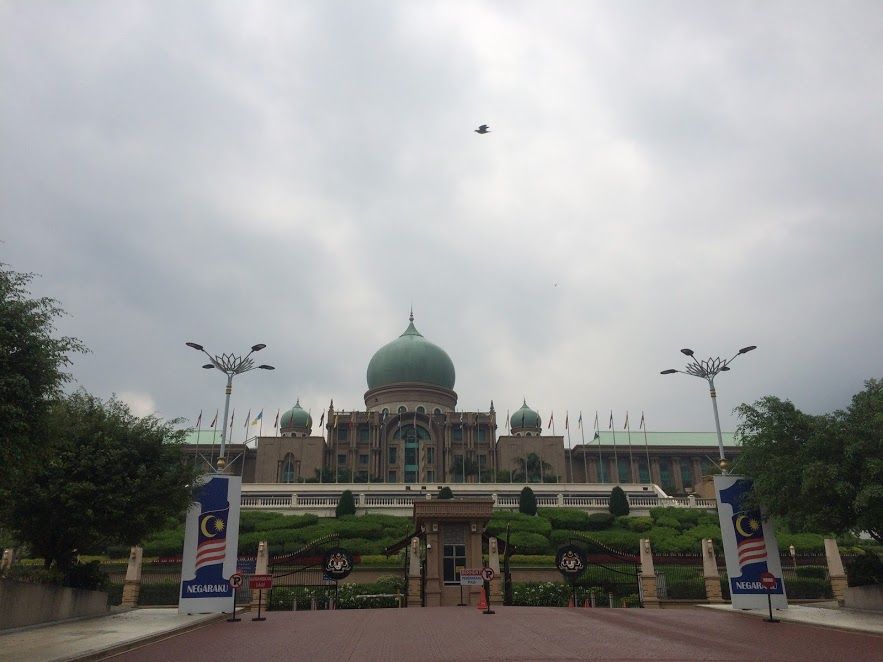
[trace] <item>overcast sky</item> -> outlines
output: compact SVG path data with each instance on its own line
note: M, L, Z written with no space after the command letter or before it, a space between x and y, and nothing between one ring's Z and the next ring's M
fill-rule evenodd
M192 339L217 352L241 352L259 341L268 345L258 358L278 368L244 375L234 381L237 441L246 410L272 418L299 398L316 418L332 397L338 408L364 408L365 370L374 351L403 332L412 303L418 330L449 353L456 367L460 409L516 410L524 397L561 431L564 416L623 420L628 409L635 429L642 409L651 430L712 430L713 419L705 383L683 375L659 376L660 369L684 366L679 348L728 357L745 344L759 346L717 379L723 426L734 428L733 407L774 393L813 413L843 407L868 377L883 377L883 4L870 2L181 2L27 2L0 4L0 259L16 270L38 272L33 293L57 298L68 312L58 331L81 338L92 350L72 368L79 385L104 397L116 392L139 412L207 421L223 403L223 375L200 369L202 358L183 344ZM472 132L482 122L492 127L486 136Z

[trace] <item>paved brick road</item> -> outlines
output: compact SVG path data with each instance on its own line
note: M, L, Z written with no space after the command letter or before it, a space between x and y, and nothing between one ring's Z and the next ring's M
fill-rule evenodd
M449 608L425 609L348 610L309 612L269 612L266 622L254 623L247 614L241 623L221 622L123 654L114 660L177 661L305 660L310 662L360 660L391 662L416 659L422 662L454 660L746 660L883 660L883 637L789 623L772 624L736 614L712 612L696 608L679 610L514 608L496 608L496 615L483 615L474 608Z

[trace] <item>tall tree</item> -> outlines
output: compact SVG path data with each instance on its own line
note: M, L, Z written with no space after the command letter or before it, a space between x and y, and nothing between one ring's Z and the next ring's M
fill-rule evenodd
M47 567L54 565L64 572L73 564L78 553L88 553L112 544L136 545L152 531L162 527L169 517L181 515L192 501L192 488L198 470L185 460L182 447L184 433L152 416L141 418L134 416L125 404L115 399L103 401L82 391L54 401L47 414L46 452L42 461L28 465L16 479L17 490L9 508L9 523L21 541L29 544L34 555L43 558Z
M531 488L527 486L524 486L519 497L519 512L529 515L534 516L537 514L537 504L535 495Z
M61 386L71 378L66 369L70 364L69 354L86 350L78 339L55 336L54 322L64 313L57 301L50 298L33 298L28 289L34 275L15 272L0 263L0 503L9 504L11 496L8 491L12 484L12 476L26 464L35 459L43 444L47 412L52 398L59 394Z
M522 457L515 458L518 468L514 473L513 479L517 482L550 482L544 479L549 478L549 472L552 468L552 465L544 461L535 453L529 453L526 458Z
M752 499L769 514L785 519L794 530L823 530L838 533L849 531L866 531L877 541L883 543L883 380L872 379L866 382L864 390L854 396L847 410L814 416L803 413L789 401L769 395L751 405L744 404L737 409L742 421L737 430L744 449L736 469L754 479Z
M623 516L628 515L630 511L630 507L627 496L622 488L617 485L612 488L608 503L609 503L609 512L614 516Z
M349 490L344 490L339 498L339 500L335 510L335 516L339 518L339 517L356 514L356 508L353 493Z

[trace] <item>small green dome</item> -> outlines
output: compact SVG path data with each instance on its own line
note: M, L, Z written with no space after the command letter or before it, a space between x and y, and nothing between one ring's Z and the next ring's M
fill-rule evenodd
M367 381L369 389L405 382L412 382L430 384L453 390L455 382L455 369L452 361L444 350L423 337L414 326L412 313L408 327L400 337L379 349L370 360L367 370Z
M512 415L510 419L510 424L511 428L541 428L541 420L538 413L527 406L525 399L523 406Z
M297 428L303 428L312 429L312 420L310 414L300 406L299 399L293 407L282 414L280 420L280 429Z

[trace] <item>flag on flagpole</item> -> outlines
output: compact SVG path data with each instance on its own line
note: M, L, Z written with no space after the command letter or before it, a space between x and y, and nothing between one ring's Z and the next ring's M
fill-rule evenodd
M599 418L597 410L596 409L596 413L594 421L594 426L595 430L599 430Z
M582 418L582 413L581 410L579 415L578 422L578 426L581 430L583 425Z
M280 411L280 409L277 409L277 413L275 417L274 424L274 429L278 427Z
M213 419L212 418L211 427L214 429L216 425L219 411L217 410L216 409L216 413Z
M624 428L622 429L628 429L629 427L629 416L628 411L627 411L625 419Z
M566 411L565 425L565 429L568 430L569 430L569 412Z
M645 425L644 412L642 411L641 419L640 420L639 429L643 429L644 425Z
M235 417L235 407L234 410L231 412L230 425L231 432L232 430Z
M259 424L262 420L263 410L261 410L257 416L252 420L251 425L254 426Z
M611 429L611 431L614 427L614 422L612 410L611 410L608 429Z
M506 421L506 430L508 436L510 433L510 418L509 411L507 408Z
M321 429L324 425L324 420L325 412L323 411L320 418L319 426Z
M244 427L245 428L247 429L248 426L250 421L250 410L249 408L245 422Z
M195 428L198 430L200 428L202 419L202 410L200 410L198 417L196 421Z
M552 427L554 419L554 414L553 410L550 414L550 417L549 422L547 425L547 429L549 429Z

